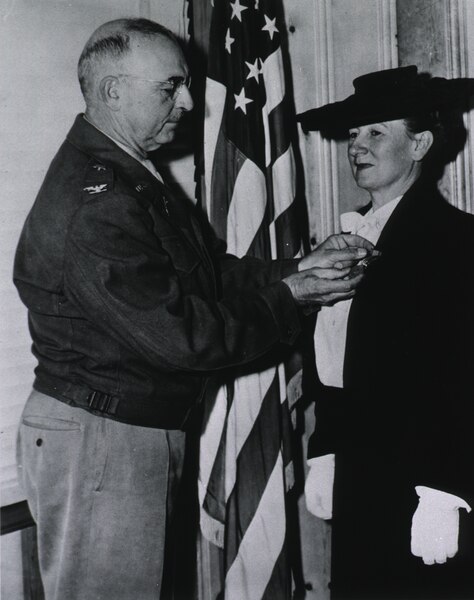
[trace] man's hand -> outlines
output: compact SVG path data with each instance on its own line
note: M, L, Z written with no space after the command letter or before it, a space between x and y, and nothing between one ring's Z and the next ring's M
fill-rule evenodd
M373 244L364 238L357 235L345 234L338 234L330 236L313 251L302 259L299 263L298 270L301 271L315 267L325 269L329 269L333 268L340 269L353 266L360 260L371 254L374 248Z
M307 309L316 309L323 305L331 305L341 300L347 299L353 296L356 288L363 278L363 274L361 273L351 276L349 267L339 269L335 268L330 269L312 268L293 274L282 280L289 287L295 301L301 307Z

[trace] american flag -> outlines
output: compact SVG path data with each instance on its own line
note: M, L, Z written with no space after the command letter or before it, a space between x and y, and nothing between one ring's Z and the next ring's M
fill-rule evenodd
M219 237L226 240L229 252L239 256L250 255L266 259L295 257L299 254L301 243L295 198L295 160L291 142L294 123L289 98L286 92L281 42L284 24L278 0L211 0L213 7L210 33L204 142L205 178L205 205L211 222ZM216 390L214 402L209 408L201 440L199 490L201 510L201 530L206 538L223 550L223 595L226 600L258 600L262 598L284 599L291 597L291 581L287 543L285 497L292 475L287 439L290 406L299 396L299 372L293 361L266 369L262 372L246 375Z

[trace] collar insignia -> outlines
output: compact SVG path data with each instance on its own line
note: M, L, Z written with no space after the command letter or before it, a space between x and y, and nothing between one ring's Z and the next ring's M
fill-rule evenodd
M90 186L83 188L83 192L84 191L91 195L101 193L107 191L107 183L103 183L105 184L102 184Z

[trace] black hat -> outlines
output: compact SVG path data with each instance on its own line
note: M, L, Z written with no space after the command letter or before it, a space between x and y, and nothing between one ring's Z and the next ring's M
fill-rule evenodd
M474 79L447 79L439 77L431 77L426 73L419 73L415 65L366 74L357 78L353 82L355 93L342 101L333 103L301 113L297 117L304 131L321 130L326 133L346 131L350 127L410 117L448 108L467 108L467 101L474 92Z

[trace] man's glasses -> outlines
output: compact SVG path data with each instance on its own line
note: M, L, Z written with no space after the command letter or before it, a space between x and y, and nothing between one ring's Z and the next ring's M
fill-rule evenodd
M172 99L175 100L182 90L184 85L189 91L191 83L191 77L189 76L185 78L177 76L175 77L171 77L165 81L161 81L152 79L148 79L137 76L130 74L119 73L117 76L120 77L125 77L148 82L155 84L161 89L167 91Z

